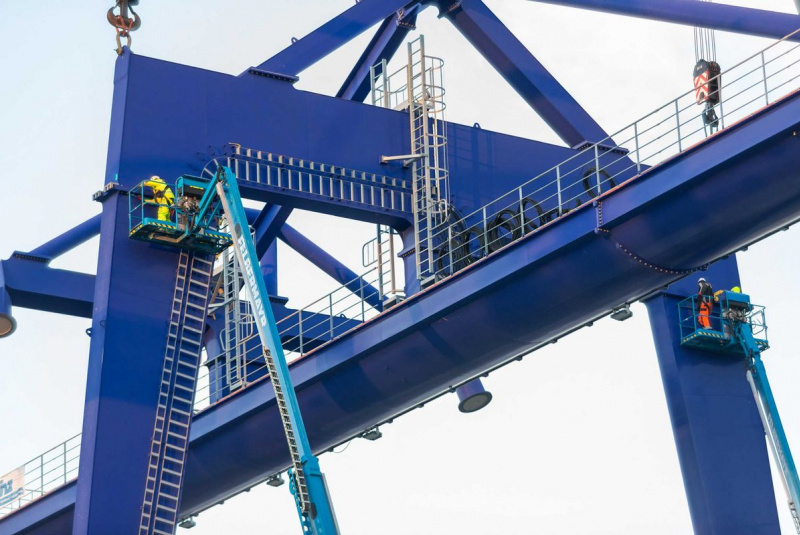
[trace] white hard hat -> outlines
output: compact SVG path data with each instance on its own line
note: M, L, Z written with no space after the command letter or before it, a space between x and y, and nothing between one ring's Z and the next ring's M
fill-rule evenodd
M702 282L706 282L706 279L702 277L698 279L698 283Z

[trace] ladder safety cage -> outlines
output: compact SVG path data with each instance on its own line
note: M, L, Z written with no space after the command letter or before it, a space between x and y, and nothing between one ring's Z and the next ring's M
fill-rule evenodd
M371 67L370 75L371 87L371 100L374 105L408 112L411 154L401 157L390 157L383 160L401 159L412 166L412 208L414 227L417 277L424 286L435 279L435 247L441 240L441 236L436 237L439 230L447 221L450 214L449 171L447 148L447 126L445 115L443 60L426 54L423 35L407 44L408 60L406 66L390 74L386 74L387 66L385 59Z

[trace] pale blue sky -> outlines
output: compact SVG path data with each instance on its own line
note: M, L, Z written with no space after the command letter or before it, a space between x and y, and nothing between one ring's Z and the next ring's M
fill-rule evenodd
M379 442L354 441L344 453L321 456L341 526L346 534L459 533L481 535L503 532L557 534L615 533L682 534L692 530L645 310L637 304L634 318L624 323L602 321L491 375L484 383L496 396L489 408L470 416L457 413L455 396L447 396L386 426ZM31 2L0 0L0 165L4 187L0 199L0 257L7 258L13 250L27 250L100 211L90 195L103 184L114 65L114 32L104 19L111 2ZM690 88L693 62L692 29L515 0L493 0L486 2L607 131L612 131ZM87 321L16 308L19 331L0 342L2 428L0 474L80 431L88 349ZM132 41L135 53L234 74L258 63L352 4L352 0L276 2L199 0L192 2L142 0L139 10L144 23ZM796 275L800 234L793 228L739 256L745 291L767 308L772 346L765 359L791 444L800 449L800 357L794 337L800 283ZM429 8L418 20L430 52L445 59L449 120L552 142L559 141L452 28ZM263 486L200 515L195 533L300 533L288 488L274 489ZM320 217L296 212L289 221L322 244L345 232L353 237L332 250L355 270L360 268L360 247L373 231L360 225L321 228ZM301 75L300 88L333 95L371 34L367 34ZM282 248L281 292L299 307L336 286L318 277L300 258ZM717 44L723 68L762 48L769 41L720 33ZM53 265L92 272L96 264L96 243L91 243ZM792 0L747 1L737 4L793 12ZM791 530L782 494L777 496L785 532ZM641 65L642 76L631 80L630 65Z

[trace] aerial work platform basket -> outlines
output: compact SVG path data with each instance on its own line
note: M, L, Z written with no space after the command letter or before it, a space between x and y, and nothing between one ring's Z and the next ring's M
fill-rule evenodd
M162 244L195 251L218 253L233 244L230 234L221 229L221 208L218 202L208 210L204 211L201 219L197 220L198 208L209 185L207 180L183 174L174 185L158 179L147 179L136 186L129 192L129 236L134 239Z
M678 306L681 345L685 346L732 354L745 354L741 344L734 336L734 323L744 321L750 325L754 339L760 351L768 349L767 329L763 306L750 304L749 296L738 292L724 290L716 293L712 299L711 310L708 314L701 310L702 296L694 295L680 302Z

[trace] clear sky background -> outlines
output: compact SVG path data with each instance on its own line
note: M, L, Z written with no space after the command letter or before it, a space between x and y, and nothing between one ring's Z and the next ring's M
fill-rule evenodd
M459 414L455 395L448 395L382 428L384 437L375 443L356 439L344 451L320 457L344 534L515 533L568 534L686 534L692 530L646 311L637 303L632 319L623 323L604 320L495 373L483 381L496 397L485 410L469 415ZM100 211L90 196L103 185L114 68L114 32L104 19L111 2L28 2L0 0L0 226L0 257L7 258L14 250L27 251ZM694 54L691 28L514 0L487 0L489 6L606 130L612 132L690 88ZM14 308L19 327L14 336L0 341L0 475L81 431L90 321ZM143 2L139 10L144 23L133 39L134 53L234 74L259 63L353 4L351 0ZM764 357L790 442L800 449L800 349L794 337L800 296L798 229L789 229L739 255L744 291L766 307L772 348ZM447 22L431 7L418 18L430 53L445 58L448 120L555 143L561 142ZM297 534L300 529L287 485L276 490L263 485L200 514L193 534L244 533ZM361 245L373 235L374 228L295 211L289 222L359 272ZM297 308L338 286L280 244L280 291ZM297 88L333 95L373 32L369 32L302 74ZM769 44L768 40L718 33L718 55L723 69ZM94 240L53 262L52 266L94 273L98 241ZM793 0L741 0L736 4L793 13ZM793 531L781 489L777 506L785 534Z

